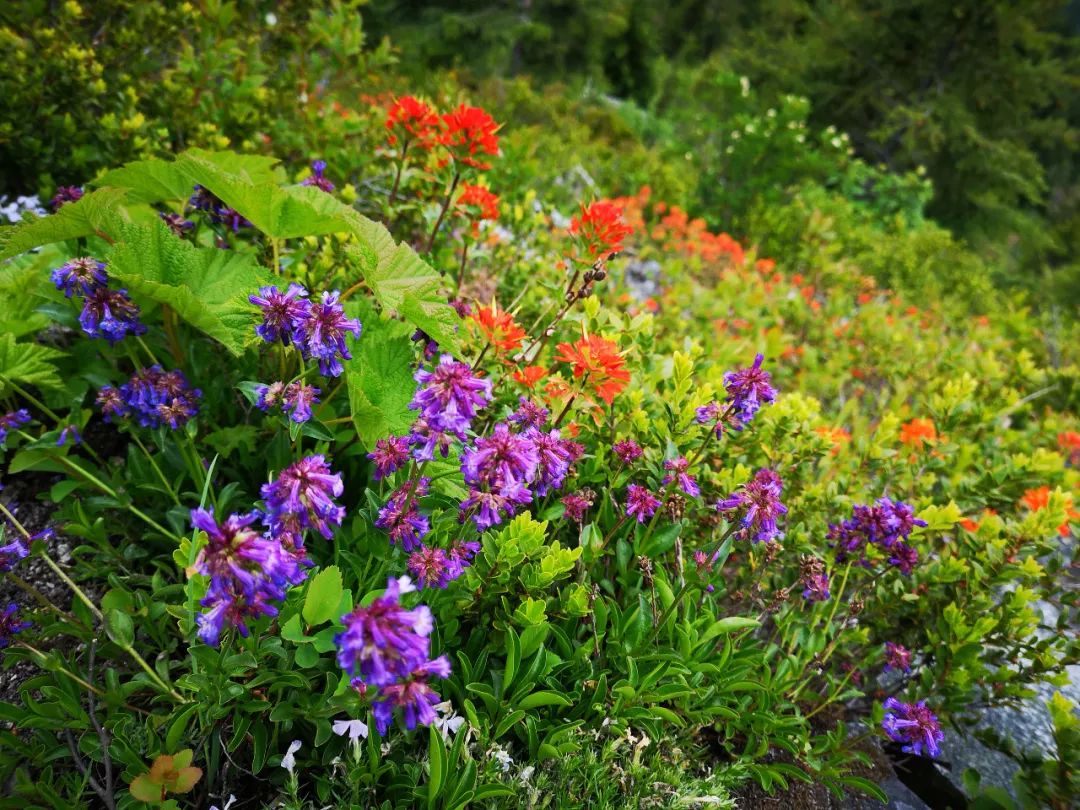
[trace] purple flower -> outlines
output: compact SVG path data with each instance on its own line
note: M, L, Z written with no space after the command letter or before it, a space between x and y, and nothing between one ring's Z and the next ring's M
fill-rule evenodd
M142 335L147 331L145 326L139 321L140 309L128 296L126 290L112 290L106 287L97 287L87 293L79 320L85 334L92 338L104 338L111 343L115 343L123 339L127 334Z
M937 718L922 700L916 703L902 703L891 696L883 704L885 711L882 727L891 739L904 744L900 750L918 756L927 755L935 758L940 752L939 743L945 739Z
M561 439L559 430L552 430L546 433L536 428L529 428L523 435L532 442L538 458L536 481L536 495L545 496L549 491L560 489L573 464L584 453L584 446L569 439Z
M307 320L312 303L307 299L308 293L306 289L298 284L292 282L284 293L275 286L268 286L260 289L258 295L249 295L249 301L262 309L263 322L255 328L257 335L267 342L272 343L279 340L284 345L301 342L301 325Z
M65 293L65 297L70 298L76 294L83 296L90 294L99 288L106 286L108 281L105 264L91 257L81 257L70 260L52 271L51 278L57 289Z
M414 481L408 481L393 493L379 512L374 524L388 533L391 543L400 543L403 549L407 552L419 547L430 529L428 518L420 513L418 507L419 499L426 496L429 490L430 478L422 477Z
M730 405L735 419L735 428L740 429L750 422L763 403L773 403L778 392L772 387L770 373L760 368L764 359L763 354L757 354L753 366L724 374L724 383L728 396L727 401Z
M455 540L447 551L450 567L451 579L455 579L463 573L465 569L470 566L474 555L480 550L481 546L479 542L471 541Z
M579 493L574 493L564 496L561 500L565 508L565 516L578 523L583 523L587 512L593 503L591 492L584 491Z
M461 575L468 564L468 557L463 560L451 558L450 553L439 548L421 546L408 557L407 566L410 572L417 580L420 588L431 587L443 589L447 587L449 583Z
M201 391L190 387L183 373L178 370L166 372L158 365L138 370L120 390L109 386L102 387L97 396L97 401L106 420L110 422L113 417L124 417L134 414L141 426L151 428L167 425L173 429L180 428L198 413L198 402L201 397Z
M462 515L467 515L472 509L472 518L478 531L483 531L502 522L503 516L513 516L519 507L532 502L532 493L523 482L511 480L492 489L481 490L475 487L470 488L469 496L459 507Z
M810 602L821 602L826 601L830 598L829 585L829 579L828 575L822 572L810 576L804 579L802 584L805 586L802 596Z
M407 463L409 456L409 447L410 443L408 437L390 436L377 441L373 452L368 454L368 458L374 462L375 467L374 480L380 480L390 475Z
M910 575L913 571L919 560L918 552L912 547L902 542L896 542L890 550L891 554L888 560L889 564L897 567L903 575Z
M186 232L194 227L194 222L186 219L181 215L174 213L159 212L159 217L168 228L177 236L182 237Z
M654 515L656 511L661 505L661 500L645 487L635 484L629 484L627 492L626 514L635 517L639 523L643 523Z
M305 384L301 381L291 382L285 389L282 398L282 408L285 413L291 413L291 418L294 422L303 423L312 418L311 406L319 402L320 389Z
M538 451L532 439L526 434L514 434L505 423L497 423L489 435L477 438L472 446L465 449L462 455L461 467L465 482L477 486L497 487L514 483L530 484L536 476L540 460Z
M422 357L423 361L430 361L439 351L438 343L432 339L427 333L420 329L416 329L412 335L411 340L422 344Z
M723 432L722 411L719 404L714 401L696 409L695 421L699 424L704 424L713 425L717 440L721 437Z
M19 409L0 416L0 444L4 443L10 431L15 430L28 423L31 419L29 412L25 409Z
M56 443L58 447L66 444L69 438L75 446L82 443L82 438L77 426L73 424L69 424L63 428L60 432Z
M235 233L242 227L251 227L251 223L234 209L225 205L223 201L207 189L199 185L195 185L193 194L188 203L194 208L207 212L211 221L216 224L224 224Z
M54 212L60 209L63 205L80 200L83 196L84 192L82 188L75 186L61 186L56 189L55 196L51 199L50 204Z
M256 407L266 412L277 406L281 403L285 390L285 383L276 381L268 385L260 385L256 390L257 397L256 402Z
M5 573L14 569L19 561L26 558L29 554L29 545L19 534L12 533L11 541L4 544L0 544L0 573Z
M507 421L521 428L541 428L546 422L549 416L549 410L533 402L522 395L519 399L519 408L509 417Z
M454 360L451 355L445 353L430 371L421 368L413 376L420 385L409 407L419 411L429 429L452 433L463 441L477 412L490 403L492 396L492 385L490 381L476 376L468 365Z
M754 542L768 542L781 536L777 523L777 518L789 510L779 501L782 494L782 480L772 469L762 469L757 472L752 480L743 486L741 490L715 504L719 512L742 512L742 528L738 533L740 537L748 537Z
M207 543L200 551L195 564L196 571L210 578L207 594L200 604L209 609L198 617L199 637L206 645L217 646L223 629L234 626L244 637L248 635L247 622L265 616L276 616L278 611L274 603L284 598L287 587L302 582L306 575L294 556L287 552L278 540L265 536L251 527L259 517L255 512L244 515L232 514L220 526L215 519L212 510L196 509L190 513L193 527L207 533Z
M0 611L0 649L6 648L11 642L15 635L30 627L31 623L27 621L19 621L18 608L17 604L11 603L2 611Z
M418 417L412 425L408 439L410 444L413 448L413 458L418 461L433 461L437 450L444 459L448 456L455 434L432 428L423 417Z
M887 672L896 670L897 671L910 672L911 668L911 659L912 655L911 651L899 644L891 642L885 642L885 665L884 670Z
M340 619L345 629L334 638L338 649L337 659L340 667L348 674L359 677L367 685L381 687L409 677L414 670L427 664L429 636L433 628L432 613L424 604L408 610L400 604L401 586L399 580L389 579L384 594L366 606L358 606Z
M314 186L327 193L332 192L336 186L328 179L324 175L327 165L325 161L321 160L316 160L311 163L312 175L304 179L301 184L305 186Z
M636 442L630 439L625 439L614 443L612 448L614 453L624 465L628 465L642 456L644 451Z
M333 526L341 526L346 511L333 500L343 494L343 483L340 475L333 472L323 455L310 455L283 469L275 480L262 486L261 495L266 505L265 522L274 534L282 531L290 537L295 537L293 527L298 526L304 529L314 529L327 539L333 537Z
M385 735L391 725L394 708L400 708L407 729L414 730L418 724L430 726L437 717L435 706L441 702L441 697L428 684L430 677L448 678L451 670L449 661L445 655L432 660L426 661L414 669L407 681L382 687L379 698L372 705L376 726L381 736Z
M700 489L695 478L688 473L689 463L685 457L681 456L674 459L664 460L664 469L670 472L662 479L661 484L665 486L674 480L678 480L678 485L683 492L692 497L700 497Z
M352 334L355 340L360 337L362 329L359 319L346 319L342 305L338 303L339 291L324 292L319 302L311 302L306 318L300 322L296 335L297 342L306 357L313 357L318 360L322 375L337 377L344 371L340 359L352 359L345 338L345 334Z

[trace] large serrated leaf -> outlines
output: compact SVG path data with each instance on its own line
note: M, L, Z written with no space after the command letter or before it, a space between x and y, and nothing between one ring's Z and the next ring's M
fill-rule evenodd
M36 310L41 306L60 297L50 279L50 271L64 262L67 257L64 252L53 246L0 265L0 333L18 336L35 333L49 325L51 318Z
M63 383L53 362L64 356L62 352L52 348L33 343L17 343L14 335L9 333L0 335L0 375L14 383L36 386L40 388L63 388ZM0 378L0 394L5 393L6 384Z
M391 434L404 434L415 418L415 412L407 408L416 388L412 372L415 354L408 327L399 322L383 318L357 302L350 307L350 314L359 314L364 327L363 338L352 347L353 358L345 363L347 387L354 425L365 447L372 448L377 440Z
M194 185L200 182L192 168L182 160L174 161L152 159L131 162L100 177L92 184L97 187L112 186L129 190L131 198L146 202L157 202L169 200L186 200L192 193ZM210 173L218 172L247 184L271 183L275 181L274 167L278 162L276 158L257 155L243 155L232 152L208 152L201 150L192 150L184 154L199 162Z
M65 205L55 213L44 217L37 217L27 214L22 221L13 226L0 228L0 260L4 260L40 246L94 234L110 234L129 217L122 205L127 199L127 191L123 189L102 188L85 195L79 200Z
M228 251L195 247L175 236L164 224L155 223L150 226L127 225L122 230L122 239L113 249L108 257L110 273L125 284L135 301L150 300L170 306L182 319L221 343L233 354L239 356L255 339L253 328L255 312L247 297L260 287L274 282L273 276L249 255Z

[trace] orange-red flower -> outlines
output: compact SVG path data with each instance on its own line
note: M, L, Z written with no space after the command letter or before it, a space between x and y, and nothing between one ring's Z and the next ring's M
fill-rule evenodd
M483 170L489 169L491 165L480 159L480 155L499 155L499 150L497 133L499 126L491 116L481 108L468 106L461 104L458 108L441 116L443 131L439 142L449 150L455 161Z
M1067 431L1058 434L1057 439L1059 447L1072 464L1080 464L1080 432L1071 431Z
M970 518L965 518L960 521L960 525L969 532L973 533L977 532L981 524L982 520L977 520ZM981 518L984 519L988 516L998 515L996 511L992 509L985 509Z
M1050 487L1044 486L1028 490L1024 493L1020 502L1032 511L1039 511L1047 507L1049 503ZM1069 532L1069 523L1076 520L1080 519L1080 513L1072 508L1073 503L1071 495L1065 494L1066 520L1058 528L1058 533L1062 536L1067 536Z
M499 309L493 301L490 307L480 307L477 312L470 316L470 320L478 326L486 341L499 351L513 351L519 348L526 333L514 320L511 314Z
M938 438L934 422L929 419L915 418L902 425L900 432L900 442L917 449L921 449L926 444L934 444Z
M581 378L588 374L588 382L592 389L606 404L610 405L615 397L626 385L630 379L630 373L625 370L625 361L614 342L595 335L586 335L573 344L563 342L557 346L558 354L557 359L571 365L575 378Z
M537 383L547 375L547 370L544 366L538 365L529 365L513 373L513 379L530 389L534 388Z
M389 110L385 125L389 133L388 140L391 145L396 145L400 136L406 141L415 140L422 148L429 148L435 144L438 136L439 116L431 106L412 96L405 96L395 99Z
M572 218L569 232L578 239L584 251L592 261L607 254L619 251L623 248L623 240L633 232L632 228L625 224L622 218L622 208L610 200L598 200L587 207L582 203L580 215Z
M474 220L496 220L499 214L498 209L499 197L483 186L470 184L461 184L462 192L458 198L457 203L463 210L464 214Z
M849 443L851 438L851 433L842 427L820 426L814 429L816 433L832 445L831 452L832 455L837 455L843 447Z

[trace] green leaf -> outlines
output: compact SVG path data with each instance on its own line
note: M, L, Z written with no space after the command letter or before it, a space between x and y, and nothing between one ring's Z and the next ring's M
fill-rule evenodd
M122 189L96 189L79 200L65 205L55 213L41 218L27 214L22 221L12 226L0 228L0 261L13 257L37 247L97 233L112 234L129 216L122 206L127 199L127 192Z
M139 801L154 804L160 803L164 795L164 791L161 785L151 781L149 772L138 776L133 780L129 786L129 790L132 797Z
M118 609L108 610L105 616L106 632L110 639L119 646L125 648L130 648L134 640L134 626L130 615Z
M0 394L5 393L6 385L3 378L18 384L32 385L41 388L62 389L63 385L56 366L51 362L64 356L63 352L35 343L17 343L13 334L0 334Z
M863 792L868 795L873 797L884 803L888 803L888 797L882 789L875 783L867 779L856 776L846 776L840 778L840 782L847 786Z
M447 771L446 754L441 735L433 724L429 730L429 777L427 794L429 807L433 805L441 790Z
M344 363L351 411L354 425L365 447L371 450L377 440L391 434L406 433L416 416L408 407L416 387L412 372L415 355L408 328L399 322L381 318L372 311L366 318L362 317L363 335L353 348L353 358Z
M67 254L55 247L47 247L35 253L27 254L0 266L0 334L9 334L16 337L37 332L49 325L51 317L37 310L41 307L53 304L59 295L50 279L50 271L59 266L67 259ZM69 307L70 318L74 319L75 307L66 303L59 306Z
M518 703L518 708L525 710L546 706L560 706L565 707L571 705L571 701L561 694L551 691L538 691L528 695Z
M733 616L717 620L708 628L700 639L698 643L702 644L711 639L719 635L733 633L742 630L757 627L761 624L755 619L744 617Z
M307 590L303 611L303 617L309 626L316 626L333 618L343 592L342 577L340 569L336 566L329 566L318 573L311 581Z
M110 273L123 282L135 300L151 300L171 307L182 319L221 343L234 355L239 356L246 346L256 341L254 332L255 312L247 297L261 286L273 283L274 277L247 254L206 248L197 248L175 236L163 223L157 222L150 226L127 225L122 230L123 238L109 254Z

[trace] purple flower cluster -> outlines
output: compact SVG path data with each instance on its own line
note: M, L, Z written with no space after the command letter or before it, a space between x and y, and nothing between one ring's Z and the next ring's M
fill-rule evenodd
M842 562L854 557L861 565L870 565L865 555L870 546L879 546L888 556L888 562L907 576L913 571L919 560L918 553L907 541L914 527L927 525L925 521L918 519L910 505L883 497L870 506L859 505L853 506L853 516L840 524L830 526L828 538L836 549L837 559Z
M0 649L8 647L13 639L15 635L30 627L31 623L27 621L20 621L18 614L19 607L15 604L11 602L4 610L0 611Z
M12 533L11 541L0 545L0 573L6 573L12 571L21 560L26 558L29 554L29 545L18 533Z
M65 204L78 201L83 197L84 193L83 189L77 186L61 186L56 189L55 196L51 199L50 204L54 212L58 210Z
M782 536L776 520L789 510L780 501L782 493L782 480L772 469L761 469L756 472L753 478L738 491L727 498L717 502L716 509L724 513L738 512L742 514L741 521L742 527L737 534L741 538L748 538L755 542L769 542Z
M829 578L825 568L825 564L818 557L804 556L800 562L800 580L804 588L802 596L810 602L824 602L830 598L829 585Z
M289 383L275 382L268 385L261 385L257 390L257 397L256 406L266 412L280 404L282 411L291 415L291 419L297 423L304 423L312 418L311 405L319 403L320 389L306 384L301 381L296 381Z
M734 428L739 431L750 422L762 404L771 403L776 399L777 391L771 386L771 374L761 368L764 358L763 354L758 354L752 366L747 368L725 373L723 380L727 395L728 410L731 414Z
M400 543L406 553L422 546L422 541L431 528L428 518L419 512L418 501L429 493L430 478L421 477L403 485L392 494L385 505L381 508L375 521L375 526L382 529L388 533L391 543Z
M84 332L91 338L103 337L111 343L116 343L128 334L139 335L146 333L146 327L139 320L140 309L128 296L126 290L113 290L108 287L108 277L104 264L90 257L80 257L70 261L52 271L51 280L69 299L74 295L84 298L83 307L79 320Z
M311 163L312 174L303 180L301 185L306 186L314 186L325 192L329 193L333 191L335 187L333 183L324 175L327 165L325 161L321 160L316 160Z
M373 452L368 454L368 458L374 462L375 466L374 480L381 480L401 468L408 462L410 442L408 437L390 436L377 441Z
M302 582L306 575L304 570L278 539L261 533L251 526L259 519L258 513L232 514L220 525L215 519L212 510L196 509L190 513L193 527L207 533L207 544L200 550L195 566L198 572L210 578L208 592L200 604L208 609L197 618L199 638L208 645L217 646L222 632L227 627L234 627L244 636L248 636L247 622L265 616L277 616L278 610L274 603L283 600L288 587Z
M916 703L903 703L890 696L884 703L885 715L881 726L892 740L903 743L902 751L918 756L927 755L935 758L940 752L939 743L945 739L937 718L922 700Z
M372 708L379 734L385 735L391 724L394 708L400 708L407 727L411 730L419 724L428 725L436 718L434 707L441 699L428 683L432 676L447 678L450 673L450 664L445 656L430 659L430 635L433 629L431 610L423 604L409 610L400 603L401 595L415 590L407 577L388 580L386 591L369 605L357 607L341 618L345 630L336 636L337 660L343 670L354 677L354 684L380 689Z
M58 436L56 443L57 447L62 447L70 440L75 445L81 444L82 440L81 434L77 426L73 424L68 424L62 428Z
M298 284L293 283L283 292L275 286L265 287L249 297L250 302L262 310L263 321L255 329L256 333L267 342L279 341L286 346L295 345L305 359L317 359L322 375L337 377L343 372L342 359L352 359L345 337L349 333L357 340L363 330L359 320L345 317L344 310L338 299L341 293L324 291L319 302L308 299L308 291Z
M346 510L333 500L343 494L343 483L340 475L333 473L324 455L311 455L293 463L281 471L275 480L262 486L260 493L265 505L264 521L273 537L277 538L285 546L302 554L302 531L309 529L315 530L326 539L333 537L334 527L342 524Z
M723 422L722 418L723 412L719 404L714 401L696 409L695 421L699 424L713 426L717 440L721 437L723 430Z
M519 399L519 408L508 417L507 421L521 428L541 428L548 421L550 411L522 395Z
M206 212L213 224L223 224L236 234L241 227L251 227L252 223L234 209L228 206L214 194L200 185L194 185L194 192L189 201L189 205L194 209Z
M10 431L15 430L28 423L31 419L30 413L25 409L20 409L0 415L0 444L4 443Z
M96 400L106 421L134 416L141 426L151 428L166 426L174 430L183 426L198 413L198 402L201 397L201 391L190 387L184 374L178 370L166 372L158 365L138 370L127 383L117 388L105 386L98 392Z
M630 484L627 489L626 514L635 518L639 523L643 523L652 517L661 505L661 499L645 487L635 484Z
M475 541L455 541L448 550L431 547L421 546L409 556L407 564L409 571L416 577L420 587L446 588L450 582L460 577L471 563L473 556L480 550L480 544Z
M443 354L430 371L422 367L413 375L419 385L409 408L417 410L427 434L438 433L451 434L463 442L477 413L489 404L492 398L492 385L490 381L476 376L468 364L454 360L450 354Z
M680 489L686 494L692 497L700 497L700 488L694 476L688 474L689 462L683 455L673 459L665 460L663 465L668 474L662 479L661 483L664 487L676 480Z
M194 228L194 222L186 219L181 215L174 213L159 212L159 217L162 221L176 236L181 237L188 231Z
M571 520L580 524L584 522L585 516L593 504L594 494L591 490L586 489L576 493L572 493L562 497L561 502L565 508L565 515Z
M911 651L899 644L891 642L885 642L885 665L884 669L886 672L897 671L910 672L912 655Z
M627 465L631 464L643 455L644 451L636 442L630 439L624 439L614 443L612 449L622 464Z

